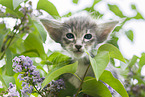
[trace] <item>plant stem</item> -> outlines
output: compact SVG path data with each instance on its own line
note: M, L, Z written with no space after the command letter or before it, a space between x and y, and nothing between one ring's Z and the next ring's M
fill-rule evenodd
M2 52L2 55L0 56L0 60L3 58L7 49L9 48L10 45L11 45L11 42L13 41L14 37L15 37L16 33L19 30L19 28L22 24L25 19L25 18L27 14L26 13L24 13L24 17L22 18L21 23L17 26L17 28L14 27L14 29L11 32L14 32L12 37L10 38L10 40L7 46L4 48L4 51ZM16 30L16 31L15 30ZM15 32L14 31L15 31ZM8 42L8 41L7 42Z
M10 40L8 44L5 48L1 56L0 57L0 61L2 59L5 54L6 51L10 45L12 41L13 40L16 33L14 33Z
M85 78L90 66L90 63L87 68L83 77L80 85L75 96L76 97L78 96L79 92L81 89Z
M42 92L38 90L37 89L34 84L32 84L35 89L37 93L44 97L46 96L42 95Z
M78 78L81 83L83 81L78 77L79 76L74 73L73 75L77 78Z

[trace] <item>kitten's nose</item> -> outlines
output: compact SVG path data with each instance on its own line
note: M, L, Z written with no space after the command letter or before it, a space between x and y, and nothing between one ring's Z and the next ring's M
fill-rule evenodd
M78 50L83 46L80 45L75 45L75 46Z

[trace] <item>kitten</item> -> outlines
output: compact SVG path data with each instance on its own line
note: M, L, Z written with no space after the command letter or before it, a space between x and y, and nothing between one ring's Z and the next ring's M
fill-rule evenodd
M65 50L71 55L74 60L78 60L78 68L76 72L77 75L81 78L83 78L83 76L89 64L89 59L87 58L87 54L85 53L84 48L89 52L91 53L94 48L100 43L104 42L107 38L109 34L114 28L119 21L112 21L100 24L97 23L97 21L88 16L80 16L75 17L72 17L67 20L63 21L65 22L60 22L55 20L43 19L40 20L48 32L50 36L55 42L60 43L64 50ZM77 88L79 87L80 81L76 78L74 76L66 75L65 74L65 78ZM89 75L93 76L93 72L92 68L89 68L87 75ZM92 55L93 57L93 54Z
M98 24L97 23L97 22L90 17L86 16L87 17L73 17L63 22L63 23L58 21L46 19L41 19L41 21L45 27L48 32L50 36L55 42L60 43L63 48L64 49L69 52L70 56L71 54L73 58L78 59L83 57L87 55L86 54L84 51L84 47L87 51L91 52L92 49L96 47L96 45L106 40L109 34L114 28L118 22L119 21L111 21L106 23Z

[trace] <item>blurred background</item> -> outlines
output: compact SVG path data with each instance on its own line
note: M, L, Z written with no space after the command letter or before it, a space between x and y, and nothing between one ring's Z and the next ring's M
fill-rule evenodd
M0 51L1 49L0 56L0 70L1 74L13 75L7 70L12 69L6 64L12 64L12 62L9 62L14 56L19 55L26 55L32 57L37 57L36 63L38 64L41 60L45 59L44 55L45 56L48 52L56 50L60 50L61 48L59 44L53 42L49 37L50 36L44 37L46 35L45 31L40 24L36 22L39 17L43 17L58 18L68 17L76 14L89 13L94 18L98 19L102 21L113 20L119 20L124 19L121 24L115 28L111 35L111 38L106 42L112 44L118 48L126 59L126 64L121 62L117 60L111 59L111 63L119 68L121 68L125 71L122 71L122 75L124 75L124 84L129 94L129 97L145 97L145 42L145 0L49 0L49 6L45 5L46 0L24 0L26 2L22 2L23 0L19 0L22 1L15 4L20 4L20 6L15 5L14 8L10 8L11 2L8 6L5 2L0 2L0 25L1 23L0 29L4 28L9 31L7 34L1 32L4 30L0 30ZM37 36L41 36L41 44L37 41L33 40L29 37L34 35L28 33L32 33ZM29 43L30 41L33 42L34 48L38 48L38 55L34 53ZM6 71L3 72L3 68L6 68ZM27 12L28 16L24 14ZM14 39L15 33L17 35ZM39 62L38 60L38 59L42 58ZM22 27L18 26L22 24ZM37 38L36 36L36 40L40 40ZM10 45L8 44L10 40ZM42 49L44 45L44 50ZM11 39L13 40L11 43ZM34 45L35 44L39 46Z

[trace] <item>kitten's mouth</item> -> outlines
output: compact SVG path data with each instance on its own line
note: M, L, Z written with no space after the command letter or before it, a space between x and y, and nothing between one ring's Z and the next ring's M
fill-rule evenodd
M75 50L77 51L73 51L73 56L78 59L82 57L84 55L84 51L82 50Z
M77 50L73 52L75 53L79 53L79 54L83 53L83 51Z

